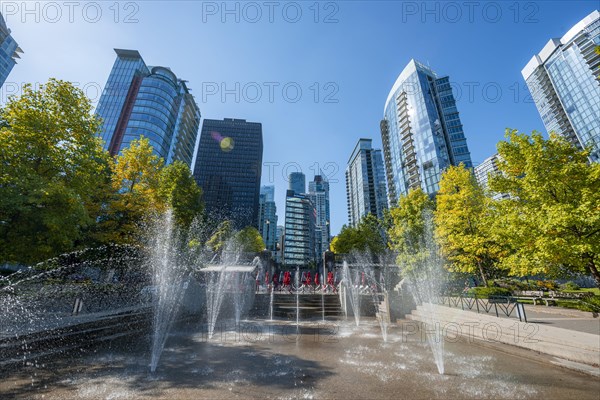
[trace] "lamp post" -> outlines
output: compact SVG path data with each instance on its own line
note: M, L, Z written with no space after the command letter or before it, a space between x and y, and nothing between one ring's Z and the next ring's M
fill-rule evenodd
M270 224L270 220L267 219L265 222L266 222L266 231L267 229L266 236L266 244L265 242L266 247L270 252L271 250L271 248L269 246L269 238Z

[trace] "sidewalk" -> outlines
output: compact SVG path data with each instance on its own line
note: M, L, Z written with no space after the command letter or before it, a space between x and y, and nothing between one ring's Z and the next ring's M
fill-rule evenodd
M534 323L593 334L600 335L600 318L594 318L592 313L558 307L554 307L526 305L525 310L528 322Z

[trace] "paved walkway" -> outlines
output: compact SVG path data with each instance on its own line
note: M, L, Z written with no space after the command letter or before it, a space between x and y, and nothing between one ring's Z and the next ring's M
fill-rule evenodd
M591 312L585 312L577 310L567 309L556 307L536 306L526 305L525 307L528 323L535 323L583 332L600 335L600 318L594 318Z
M525 312L528 323L536 323L542 325L549 326L600 335L600 317L596 316L591 312L586 312L578 310L552 306L536 305L524 304ZM515 309L508 318L501 310L498 306L498 316L501 318L518 319ZM494 307L492 306L487 313L481 306L479 314L497 316ZM465 306L464 311L473 312L477 313L475 306L470 310ZM460 303L451 307L461 309ZM448 304L443 305L448 306Z

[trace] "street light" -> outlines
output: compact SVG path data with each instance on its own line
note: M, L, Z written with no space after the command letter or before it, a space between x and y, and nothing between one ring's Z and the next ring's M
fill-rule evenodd
M266 242L265 244L267 249L270 251L271 249L269 247L269 234L270 222L267 218L266 223L267 227Z

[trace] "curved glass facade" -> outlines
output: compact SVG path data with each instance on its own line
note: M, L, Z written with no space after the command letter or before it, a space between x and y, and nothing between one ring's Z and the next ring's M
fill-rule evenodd
M0 15L0 86L2 86L16 63L16 59L20 58L18 54L23 52L18 46L18 45L11 35L11 31L8 28L1 14Z
M125 50L115 50L118 56L96 111L99 116L103 118L102 137L105 142L105 148L114 155L130 145L131 141L143 136L148 138L156 154L165 159L167 164L179 160L191 165L200 119L200 111L184 81L179 80L170 69L163 67L147 67L137 51Z
M462 163L468 168L472 168L472 163L453 94L448 77L439 78L431 69L412 59L398 78L388 97L384 110L384 118L381 124L381 130L388 185L390 206L396 205L399 195L407 194L410 189L421 187L427 194L434 195L439 189L439 182L442 171L450 166Z

